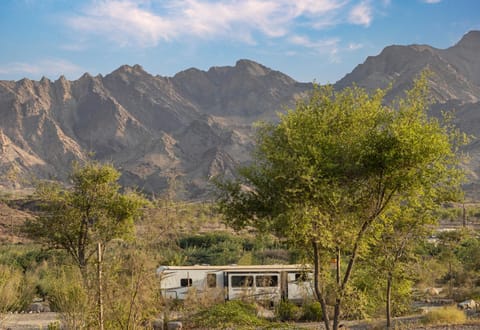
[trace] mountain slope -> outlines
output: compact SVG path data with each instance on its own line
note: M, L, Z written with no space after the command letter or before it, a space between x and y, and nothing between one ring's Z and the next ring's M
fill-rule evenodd
M425 69L431 72L429 79L434 103L431 110L432 115L439 116L443 110L453 112L456 126L462 131L472 136L472 141L465 149L469 157L464 166L468 174L469 182L466 186L467 193L474 199L480 199L480 143L478 138L480 134L480 31L470 31L456 44L446 49L439 49L426 45L394 46L386 47L379 55L368 57L365 62L359 65L350 73L336 83L335 87L339 89L355 84L370 90L388 87L391 83L391 88L386 98L391 100L402 96L404 91L412 85L412 81Z
M54 82L44 78L40 80L0 81L0 184L17 187L31 183L33 178L66 180L73 161L83 161L92 156L101 161L111 161L122 173L122 183L158 194L175 192L179 197L190 198L205 197L208 191L208 179L218 174L232 175L236 165L249 161L253 142L253 122L260 120L277 120L276 112L294 105L296 99L303 97L313 88L311 84L297 82L286 75L249 60L239 60L234 66L212 67L207 72L192 68L170 77L153 76L138 65L121 67L106 76L92 76L87 73L73 82L61 77ZM432 107L432 114L437 115L443 110L456 110L456 126L470 134L480 137L480 31L470 31L456 44L446 49L437 49L427 45L387 46L378 56L371 56L334 85L338 89L355 84L370 90L392 86L386 98L393 99L401 95L423 69L432 71L430 78L435 103ZM480 197L480 142L475 138L466 149L472 157L466 165L471 182L467 187L473 195Z
M252 142L252 123L260 119L273 119L275 112L285 106L290 106L312 85L298 83L284 74L248 60L239 60L234 67L215 67L206 72L194 69L185 70L172 78L150 75L140 66L123 66L104 77L85 74L76 81L69 81L62 77L53 82L45 78L40 81L0 81L0 173L4 185L26 183L33 177L66 180L72 162L85 160L93 154L96 159L113 162L122 172L122 183L160 194L170 188L182 192L183 197L193 198L206 194L209 178L220 173L230 173L237 164L248 160Z
M388 87L391 82L393 87L387 97L391 99L398 96L411 85L416 76L423 70L427 69L432 72L431 81L431 87L434 98L438 102L444 103L451 100L457 100L468 103L480 101L480 61L478 55L480 51L480 31L470 31L455 45L445 50L437 49L427 45L393 46L386 47L379 55L368 57L364 63L359 65L350 73L336 83L338 89L355 84L369 90Z

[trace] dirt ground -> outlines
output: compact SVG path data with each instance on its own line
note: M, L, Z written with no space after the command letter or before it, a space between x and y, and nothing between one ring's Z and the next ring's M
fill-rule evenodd
M0 314L0 330L48 330L48 325L58 321L59 317L58 313L49 312L49 313L15 314ZM414 316L395 319L397 323L393 329L406 330L476 330L480 329L480 322L476 321L461 325L449 325L425 326L418 323L418 316ZM384 329L384 321L371 322L359 321L348 322L343 322L342 329L349 330L371 330ZM322 322L314 323L296 323L295 326L299 329L311 330L313 329L318 330L325 329Z
M21 314L0 314L0 330L44 330L48 329L48 325L57 322L59 317L59 313L47 312L43 313Z

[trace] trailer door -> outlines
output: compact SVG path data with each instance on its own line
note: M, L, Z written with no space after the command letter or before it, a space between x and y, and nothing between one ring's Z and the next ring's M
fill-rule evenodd
M306 299L314 297L313 284L313 274L310 272L299 271L297 272L289 272L287 278L287 295L288 300L297 303L303 303Z
M249 297L253 295L254 291L254 275L250 273L228 273L228 299L231 300Z
M281 285L280 273L267 273L263 274L255 274L255 296L257 300L259 300L272 303L276 303L280 301L281 297L281 290L280 283Z

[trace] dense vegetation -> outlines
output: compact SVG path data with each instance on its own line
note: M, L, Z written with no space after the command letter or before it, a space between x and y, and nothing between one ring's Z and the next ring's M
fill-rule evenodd
M342 309L352 295L356 295L352 282L361 259L373 259L378 274L387 279L386 292L387 325L390 325L391 307L391 296L394 284L399 281L410 254L409 243L423 236L427 226L434 222L434 213L443 203L461 199L460 185L462 178L459 162L458 148L467 138L449 126L428 115L428 89L426 77L422 75L404 97L390 104L385 101L386 90L378 90L370 95L363 89L355 87L336 92L331 86L316 87L308 100L298 102L296 108L280 116L280 123L265 123L259 126L252 163L239 169L237 179L218 181L220 210L228 223L237 228L254 227L261 231L270 232L286 239L290 246L304 250L313 267L315 294L322 307L326 329L338 329ZM333 307L333 325L329 324L329 307ZM335 273L329 272L331 260L335 260Z
M154 272L159 264L183 264L222 263L253 264L302 262L301 254L289 252L284 244L271 236L261 238L253 232L244 231L237 233L225 227L217 216L212 214L212 205L205 203L189 203L160 200L136 224L136 239L128 242L119 240L107 244L104 261L105 319L109 329L124 329L150 321L166 313L167 318L173 318L176 310L190 315L193 323L215 322L216 309L208 316L209 307L219 302L206 301L196 297L182 304L166 304L157 293L158 283ZM471 205L467 208L469 228L462 228L462 205L443 210L442 214L450 214L447 224L460 229L453 231L432 231L430 238L420 240L414 244L414 257L408 262L408 268L392 294L392 314L398 316L415 312L413 300L449 298L458 302L472 298L480 301L480 236L471 226L480 226L480 219L471 216L478 213L478 206ZM0 248L0 308L2 312L26 310L34 299L48 301L52 310L62 312L64 322L79 329L96 323L95 287L84 287L81 275L70 256L61 250L50 250L41 245L26 241L22 244L3 244ZM341 316L346 319L358 319L383 317L384 311L386 279L379 279L375 266L366 259L360 262L360 266L353 279L353 291L346 304L348 312ZM322 314L319 307L311 302L300 307L284 302L275 308L276 321L318 321ZM443 288L439 295L430 296L430 288ZM94 267L91 274L91 282L95 280ZM224 307L237 311L236 306ZM216 254L220 259L211 258ZM250 314L247 319L257 316Z
M327 329L338 329L341 319L366 319L385 316L390 327L392 317L416 312L413 302L440 298L452 303L469 298L480 299L480 236L477 231L479 210L474 204L465 204L459 188L462 174L457 165L457 151L462 135L425 116L427 93L424 79L420 79L406 97L391 108L383 104L384 90L371 95L357 88L336 92L328 87L316 89L310 99L280 118L280 123L260 125L254 163L239 170L238 181L216 181L220 196L216 204L179 202L167 195L159 199L147 198L135 191L124 191L118 183L119 173L112 165L90 162L73 167L70 187L41 181L33 194L20 201L13 194L4 200L13 208L23 207L32 215L15 231L24 238L21 245L0 245L0 312L25 310L34 301L59 312L66 327L74 329L130 329L149 326L155 318L166 320L181 317L190 328L272 328L285 321L323 321ZM271 264L275 263L308 263L313 265L316 298L297 306L285 301L277 304L271 317L260 317L263 307L252 301L223 302L190 289L186 301L173 301L162 298L156 269L159 265L230 264ZM429 315L425 322L451 322L464 319L447 309ZM439 219L445 229L447 224L457 224L452 230L438 230Z

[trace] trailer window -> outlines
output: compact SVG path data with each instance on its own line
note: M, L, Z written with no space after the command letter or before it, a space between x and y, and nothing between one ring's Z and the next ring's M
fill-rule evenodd
M241 275L234 275L236 276L231 276L231 286L234 287L252 287L253 285L253 276Z
M209 288L213 288L217 286L217 281L216 274L207 274L207 285Z
M256 278L256 286L259 287L274 287L278 286L278 276L276 275L257 275Z
M310 281L309 280L309 276L307 272L302 272L300 273L296 273L295 276L295 281L302 282Z
M184 278L180 279L180 286L183 287L191 287L192 285L192 279L190 278Z

